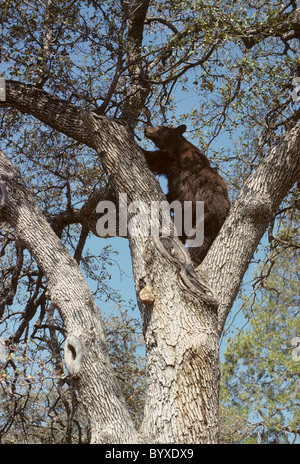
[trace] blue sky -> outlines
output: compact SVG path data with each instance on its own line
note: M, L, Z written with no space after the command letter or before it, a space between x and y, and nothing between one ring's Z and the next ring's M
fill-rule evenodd
M109 243L119 254L114 258L118 262L119 266L114 266L111 270L112 277L110 282L114 289L120 292L124 300L132 300L136 302L136 298L132 270L131 259L128 240L123 238L100 239L93 236L90 243L95 252ZM240 330L247 322L240 310L241 301L237 299L234 304L228 321L230 325L229 330L224 335L221 340L221 356L226 344L227 337L231 337L236 330ZM175 113L178 119L178 124L182 123L182 114L188 114L198 103L192 90L190 94L183 93L178 89L174 96L176 109ZM230 139L227 133L226 133L212 142L211 149L222 154L223 149L234 150L234 141ZM250 265L244 279L243 288L251 292L252 286L246 282L251 282L253 272L255 265ZM184 136L197 146L197 143L193 137L193 128L191 122L187 120L186 123L188 127ZM162 188L165 193L167 192L167 183L164 176L158 176ZM140 143L140 145L149 149L154 149L154 144L144 139ZM264 256L263 246L258 248L255 257L257 259ZM105 303L104 301L100 303L104 310L110 310L111 306L110 302ZM235 136L236 140L242 131L236 131ZM139 318L139 311L137 306L135 314ZM119 267L125 272L121 275Z
M122 238L100 239L96 237L91 237L88 242L88 246L95 255L100 254L102 248L111 243L112 248L118 251L118 256L112 256L118 264L110 268L111 276L110 285L117 291L118 291L125 301L131 300L136 301L129 246L128 241ZM173 104L175 108L171 119L179 124L183 122L182 115L188 115L194 108L198 108L201 102L199 96L194 89L193 82L197 76L197 71L192 70L189 76L189 80L186 84L188 91L182 91L179 84L175 87ZM234 147L234 142L240 135L241 131L236 130L233 139L230 138L228 133L224 131L215 139L210 148L221 154L224 149L233 151ZM240 310L240 303L238 299L233 307L230 319L234 321L232 322L231 329L239 330L246 322ZM193 143L197 145L197 141L193 137L193 131L198 128L192 125L192 120L184 120L188 127L185 136ZM254 265L250 265L243 282L251 281ZM105 311L111 309L112 303L103 301L98 302ZM148 147L153 150L153 145L143 138L140 144L144 147ZM161 122L161 115L156 113L152 123ZM263 257L263 247L260 247L256 254L256 258ZM160 176L160 182L163 189L166 193L166 181ZM1 63L1 72L4 72L9 65L6 63ZM221 347L224 348L226 340L225 336ZM245 285L251 292L251 285ZM139 318L139 312L137 308L136 314ZM200 98L206 98L205 94ZM90 282L92 288L94 282ZM227 164L226 168L231 168ZM205 132L205 127L202 131Z

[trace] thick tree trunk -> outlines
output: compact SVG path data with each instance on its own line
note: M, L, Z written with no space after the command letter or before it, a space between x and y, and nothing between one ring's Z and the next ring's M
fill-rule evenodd
M136 291L137 295L147 286L151 288L155 299L153 305L146 305L138 298L143 320L147 357L147 387L145 412L142 427L142 435L152 442L165 443L218 443L218 421L219 361L217 325L217 304L208 288L199 280L193 270L189 256L181 243L178 239L167 239L163 240L141 233L142 226L137 222L135 228L128 230ZM144 200L150 209L151 202L165 200L157 181L147 168L144 158L126 128L112 121L86 113L84 119L90 131L99 155L104 153L103 162L109 176L115 171L113 179L115 192L127 192L129 202Z
M104 332L98 309L93 300L91 293L77 264L46 221L30 193L17 172L4 154L0 151L1 198L0 219L9 223L14 229L18 238L35 259L39 267L46 277L51 300L58 308L63 318L68 334L65 346L65 359L66 365L80 393L82 402L87 410L91 425L92 443L137 443L139 439L127 410L126 404L114 374L109 360Z
M218 400L219 378L218 339L237 293L239 286L256 247L276 209L299 176L300 170L299 141L300 128L296 126L262 163L249 179L233 206L223 227L198 271L198 276L194 271L186 251L177 239L161 239L143 235L138 221L128 235L130 244L137 297L143 320L147 354L147 397L142 432L146 441L168 443L216 443L218 439ZM2 156L0 167L2 175L1 186L4 219L11 224L37 261L48 280L51 297L62 313L68 332L66 348L66 364L77 383L81 395L91 417L93 442L130 442L138 440L110 366L105 348L105 341L99 315L85 282L77 266L43 218L22 182L18 180L12 167ZM127 193L129 202L142 199L149 206L151 202L165 199L157 181L147 167L143 156L128 130L116 122L81 110L32 87L10 81L7 90L7 100L3 104L33 115L53 127L96 149L117 193ZM142 296L146 286L152 298L146 299ZM220 302L218 318L216 302Z
M207 294L194 293L189 286L182 285L182 271L176 262L166 256L157 248L131 246L135 278L137 283L141 279L152 287L155 298L153 307L141 306L144 321L147 356L147 397L141 434L162 443L218 443L219 427L218 421L219 365L219 357L217 327L217 305ZM147 265L146 274L140 261L139 251L143 252Z
M23 113L32 115L44 123L85 145L94 148L88 132L82 120L82 110L76 106L52 95L43 90L31 85L12 80L5 80L6 92L6 97L5 101L0 101L0 107L11 107L17 109Z

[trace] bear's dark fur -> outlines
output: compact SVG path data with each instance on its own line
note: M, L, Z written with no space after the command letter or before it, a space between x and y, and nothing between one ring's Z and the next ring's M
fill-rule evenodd
M166 175L168 182L169 193L166 196L169 203L175 200L182 202L187 201L204 201L204 240L202 245L197 248L191 248L190 252L194 265L201 263L224 222L230 207L230 203L226 184L216 170L212 168L205 154L191 143L184 138L182 134L186 131L186 125L182 125L176 128L170 128L162 126L145 128L145 136L154 142L159 150L153 151L144 151L147 162L153 173ZM193 203L193 227L195 227L195 203ZM187 236L183 233L181 240L185 243Z

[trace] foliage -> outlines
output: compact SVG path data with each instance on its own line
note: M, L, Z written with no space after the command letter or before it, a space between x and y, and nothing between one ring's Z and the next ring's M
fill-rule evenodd
M126 400L128 406L136 426L140 426L143 415L143 411L145 396L145 361L144 346L140 321L129 315L129 309L122 307L114 308L110 315L104 317L109 351L111 354L111 360ZM135 310L133 306L130 310Z
M243 311L248 322L247 327L237 333L229 342L226 348L223 375L222 402L223 406L224 430L230 426L232 421L239 425L234 433L227 431L223 439L246 443L299 443L300 433L299 396L300 392L299 373L299 357L295 348L299 340L300 321L299 314L299 288L300 250L299 237L295 233L295 219L299 220L299 212L292 211L289 216L289 226L279 230L279 238L275 237L271 243L268 259L258 267L253 285L254 291L251 296L244 297ZM281 243L283 234L290 237L290 243Z
M88 420L78 395L68 374L63 367L62 360L62 350L65 337L61 334L60 338L55 340L59 344L54 351L54 340L47 337L47 330L45 325L42 337L29 338L27 343L21 343L11 347L9 352L5 346L2 338L0 348L0 443L85 443L89 442L90 437ZM113 308L111 314L104 317L105 326L111 360L129 408L137 425L139 425L142 417L144 394L144 361L141 350L141 330L139 321L130 315L128 308ZM58 329L62 325L58 315L52 319Z
M284 132L299 121L299 104L291 99L293 77L300 75L299 48L299 30L296 1L251 1L153 0L142 23L134 22L139 1L85 0L80 2L56 0L3 0L0 13L1 76L33 85L79 106L109 117L122 118L130 122L139 141L145 124L186 122L189 126L189 138L205 150L213 165L221 171L229 185L231 199L235 198L245 180ZM9 361L1 375L3 408L0 414L0 431L5 442L71 442L88 440L88 425L78 399L63 369L61 349L65 334L60 316L47 297L47 283L32 258L17 240L11 228L1 224L0 241L1 270L0 293L1 336L6 338ZM257 280L255 298L244 304L252 327L232 340L228 349L224 371L225 386L232 388L224 397L228 417L224 426L237 431L234 437L224 429L227 441L245 441L248 434L253 440L259 428L262 441L283 440L289 428L295 432L296 415L292 398L296 367L288 357L287 348L295 330L291 295L295 274L296 258L290 250L297 250L292 228L286 227L289 212L297 210L298 191L295 187L275 216L268 235L276 237L275 244L258 276L266 274L267 278ZM92 150L45 126L30 116L10 108L1 108L0 126L1 148L9 154L48 220L79 263L100 306L104 300L120 305L120 297L111 284L110 270L114 264L111 248L103 246L100 252L94 252L92 239L84 224L76 221L76 212L107 180L98 157ZM107 334L113 361L130 408L140 423L143 399L143 366L134 336L137 330L136 323L125 311L127 302L122 301L119 320L114 314L108 325ZM250 407L254 400L258 422L254 422ZM236 374L245 385L235 382Z

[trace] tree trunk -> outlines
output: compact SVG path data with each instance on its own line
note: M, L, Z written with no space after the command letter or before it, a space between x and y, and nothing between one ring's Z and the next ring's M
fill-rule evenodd
M151 288L155 299L153 306L147 305L137 298L143 319L147 358L147 381L146 404L141 432L143 436L152 442L159 443L217 443L219 431L218 423L219 360L217 326L217 305L210 291L193 270L189 256L182 244L177 238L164 240L141 233L142 225L137 222L136 227L128 230L135 285L137 296L146 286ZM103 164L109 176L115 171L113 179L115 191L120 192L126 191L130 202L142 200L148 205L150 214L151 202L165 200L158 183L147 167L143 156L126 128L112 121L86 113L84 119L93 139L99 155L104 153Z
M218 339L254 251L277 207L299 177L300 169L299 142L300 127L296 127L285 136L280 144L261 163L259 167L248 179L234 204L226 221L203 262L195 272L185 249L178 239L153 237L141 233L142 225L137 218L128 234L138 303L142 314L147 355L147 392L145 412L141 430L144 440L159 443L216 443L218 439L218 412L219 362ZM76 264L42 216L29 193L9 162L2 155L0 164L2 203L2 218L14 227L18 236L33 255L48 280L51 299L60 310L68 332L66 347L66 364L76 383L91 420L93 442L131 443L140 439L133 426L107 356L105 340L99 314L85 281ZM6 89L7 99L3 104L33 115L49 125L97 150L116 193L127 193L129 202L143 200L149 208L152 201L166 200L155 177L149 170L141 151L134 141L130 131L115 121L79 109L32 87L10 81ZM143 295L146 287L150 296L146 300Z
M125 402L109 360L103 327L98 309L93 300L91 293L77 264L46 221L30 193L17 172L4 154L0 150L0 166L2 202L0 209L0 219L9 223L14 229L20 241L29 251L46 277L51 300L59 309L68 333L65 346L65 359L66 365L79 391L82 402L88 413L91 425L92 443L138 443L139 439L127 410Z
M161 443L218 443L219 430L218 417L219 369L219 357L217 327L217 305L208 295L198 293L182 282L185 267L180 268L175 260L170 259L157 248L153 254L153 247L131 247L134 272L136 282L142 280L152 287L155 298L154 307L140 305L143 316L147 358L147 396L142 427L142 434ZM147 261L147 274L140 261L140 250Z

